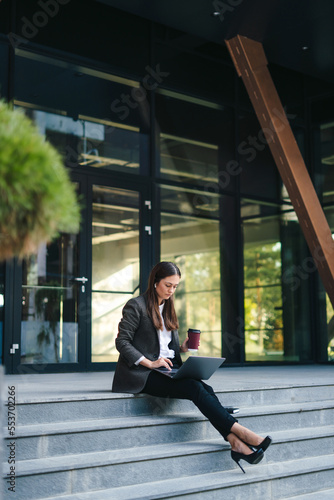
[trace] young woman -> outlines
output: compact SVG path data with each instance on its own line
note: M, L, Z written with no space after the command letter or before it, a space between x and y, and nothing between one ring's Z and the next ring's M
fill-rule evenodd
M178 332L178 322L174 307L173 295L181 279L181 272L173 262L161 262L152 269L149 279L147 291L143 295L129 300L123 309L123 315L119 325L119 331L116 340L116 347L120 353L113 381L112 391L126 393L144 393L157 397L167 397L191 400L231 446L231 457L245 473L240 463L241 458L252 465L261 461L265 451L271 443L269 435L264 439L248 429L240 425L234 417L221 405L212 388L202 381L187 378L174 380L153 369L162 367L169 369L174 366L181 366L182 362L180 352L188 352L187 339L180 346Z

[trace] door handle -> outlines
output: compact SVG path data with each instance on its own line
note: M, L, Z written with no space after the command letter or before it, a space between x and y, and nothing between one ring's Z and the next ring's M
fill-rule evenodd
M10 354L15 354L16 350L19 349L19 344L12 344L11 348L10 349Z
M73 280L74 281L80 282L84 284L88 281L88 278L84 277L74 277Z
M82 283L81 289L82 293L85 293L85 284L88 280L88 278L84 277L74 277L69 281Z

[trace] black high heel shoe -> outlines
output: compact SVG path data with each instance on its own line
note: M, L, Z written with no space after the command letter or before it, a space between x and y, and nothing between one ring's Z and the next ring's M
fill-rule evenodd
M234 460L244 473L245 473L245 471L239 462L240 462L241 459L244 460L250 464L256 464L260 462L263 458L264 454L263 450L261 448L251 454L247 455L231 450L231 458Z
M250 445L246 443L249 448L253 450L257 450L262 449L263 452L265 452L272 442L272 438L269 436L267 436L260 444L256 446L254 445Z

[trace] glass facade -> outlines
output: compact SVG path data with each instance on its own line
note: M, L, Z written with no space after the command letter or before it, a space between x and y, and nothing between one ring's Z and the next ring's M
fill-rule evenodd
M4 361L3 357L4 339L4 313L5 291L5 264L0 262L0 366ZM1 70L0 73L0 98L3 99L7 97L8 87L8 72ZM0 59L2 63L2 68L8 67L8 47L6 43L1 43L0 39ZM0 245L1 243L1 234L0 236Z
M281 361L292 362L307 361L312 358L310 302L309 280L310 272L314 272L314 264L308 252L295 212L291 209L283 210L279 207L270 206L245 202L241 212L245 214L243 221L244 261L244 297L245 319L245 361Z
M284 360L283 320L282 313L281 255L280 226L278 218L268 217L255 217L246 219L243 224L244 254L244 278L245 336L245 355L246 361L272 360Z
M63 235L50 245L42 244L39 248L37 253L24 260L22 264L22 309L20 346L21 360L22 364L74 363L78 362L78 289L79 285L74 279L78 274L78 243L76 235Z
M291 203L245 89L236 74L225 47L194 37L186 42L185 34L95 2L88 30L86 16L71 4L61 6L55 22L38 31L29 45L0 35L0 56L4 63L0 75L0 96L12 99L15 106L23 108L44 135L59 151L81 195L83 220L79 235L64 235L21 262L15 261L0 265L0 347L19 343L19 351L12 358L1 349L0 358L10 372L18 372L23 365L43 365L45 370L68 370L110 369L116 360L115 337L125 301L145 291L150 270L159 259L176 261L183 276L175 297L182 340L188 328L201 329L201 355L227 357L226 364L334 362L334 312L322 286ZM271 72L331 228L334 234L334 93L311 78L272 65ZM19 0L16 11L18 30L22 16L29 18L31 6ZM5 33L4 19L0 28ZM75 25L67 20L76 18Z
M240 177L240 187L241 191L244 196L264 197L270 200L277 200L279 197L280 184L278 171L268 146L267 141L267 137L270 141L270 138L265 136L254 113L242 113L239 117L239 135L240 141L238 145L238 152L241 172Z
M183 184L190 184L194 186L201 186L205 192L218 192L222 189L232 189L234 183L230 172L235 155L234 148L234 118L232 108L202 99L188 98L183 95L160 90L156 97L156 108L157 130L160 154L158 161L161 181L168 180Z
M122 78L100 71L95 71L90 68L66 63L53 58L29 53L23 50L18 50L15 60L15 104L24 107L29 115L37 124L40 131L58 150L62 154L66 166L70 168L94 167L98 169L106 169L131 175L145 172L147 152L147 125L145 121L148 115L146 93L138 81ZM58 91L54 92L53 85Z
M160 194L161 204L161 259L175 262L181 270L182 278L175 297L176 308L179 312L180 337L185 338L188 328L201 329L201 354L206 355L214 355L219 356L221 352L221 306L219 222L217 215L219 211L219 198L211 196L210 206L216 206L214 215L202 217L193 214L203 209L201 204L199 209L196 204L199 195L190 190L186 192L170 188L161 188Z
M8 67L8 48L7 44L3 43L2 44L0 40L0 58L2 66L2 69L0 73L0 98L5 98L7 97L8 87L8 72L3 69Z
M328 97L313 102L312 111L313 127L314 155L316 170L315 178L318 194L324 207L324 211L333 236L334 238L334 175L333 171L334 149L334 124L333 120L334 114L333 110L334 102L334 97ZM323 361L334 361L334 328L333 330L334 318L333 307L327 295L321 282L317 278L318 290L318 299L321 305L319 319L319 328L327 330L322 343L322 353L321 357Z
M122 314L122 308L130 298L137 295L139 290L139 194L133 191L110 188L103 186L93 185L92 227L92 299L91 303L92 311L92 362L117 361L117 352L115 346L115 338L117 334L118 323Z
M0 366L3 362L3 355L4 333L4 311L5 291L5 279L4 275L5 267L3 264L0 264Z

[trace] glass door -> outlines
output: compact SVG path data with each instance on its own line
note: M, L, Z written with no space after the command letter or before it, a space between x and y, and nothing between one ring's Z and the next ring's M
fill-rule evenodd
M62 234L50 244L42 244L36 253L20 262L14 261L12 274L13 292L12 327L10 331L11 340L4 357L8 373L32 373L110 369L110 363L117 361L118 354L115 348L115 339L124 304L131 298L140 293L140 281L144 283L150 266L151 226L150 203L147 199L145 186L121 182L111 184L109 176L85 174L73 176L81 193L83 210L80 235Z
M85 236L83 228L79 234L60 234L58 238L50 243L42 243L36 252L21 261L14 260L11 265L13 269L10 277L13 285L12 328L12 341L8 349L5 353L5 362L8 373L40 373L44 372L78 370L81 363L84 335L80 318L80 313L85 307L87 300L86 296L88 277L84 274L86 270L83 243ZM86 179L81 179L74 183L79 194L83 195L86 188ZM83 221L87 214L85 209L82 215Z
M21 364L34 364L39 365L69 363L78 363L78 308L79 294L84 283L78 280L84 279L78 275L78 239L77 235L63 234L51 244L42 244L39 248L37 253L24 260L22 264L22 302L21 325L20 360Z
M118 355L115 346L115 339L124 304L131 298L139 294L140 278L140 220L139 216L140 200L140 193L136 191L99 185L92 185L92 272L91 309L92 313L91 330L91 362L96 363L117 361Z

